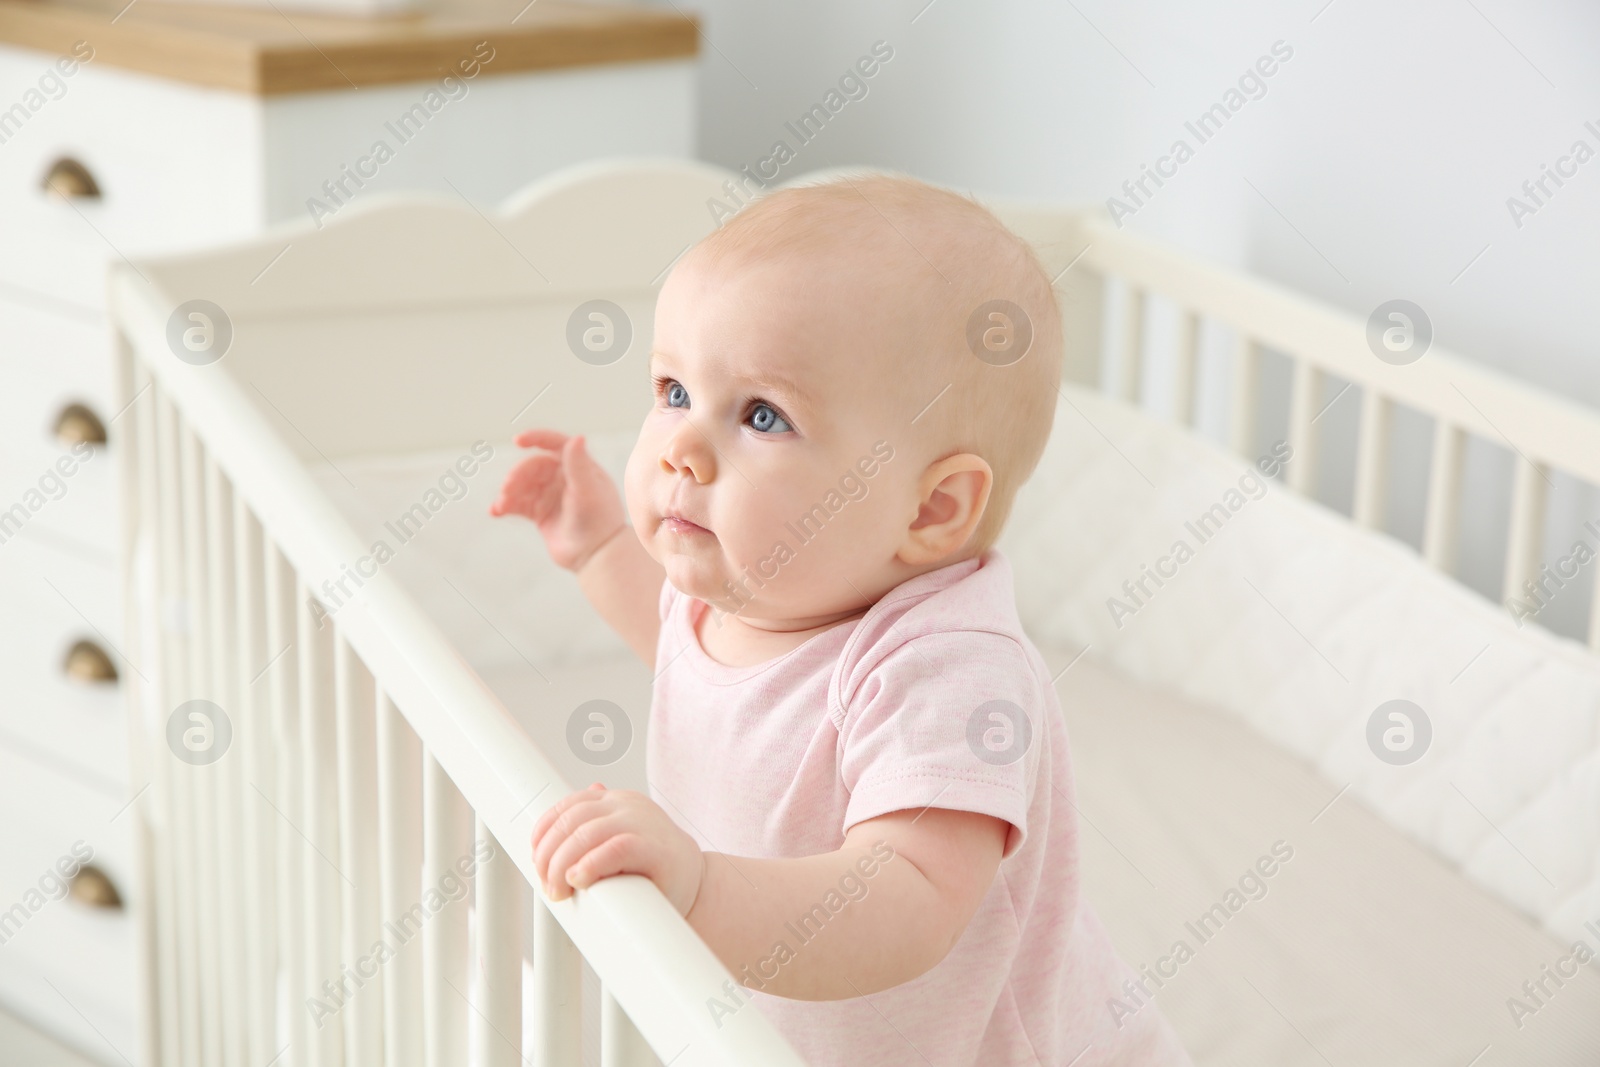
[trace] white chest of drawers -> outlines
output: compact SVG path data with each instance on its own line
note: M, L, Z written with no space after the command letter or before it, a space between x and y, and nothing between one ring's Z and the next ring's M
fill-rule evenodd
M129 780L124 703L116 678L145 669L124 659L117 555L116 438L104 289L106 263L246 237L276 223L340 211L387 191L427 189L489 205L550 170L606 154L692 156L695 23L646 9L517 4L376 22L244 9L186 8L144 0L119 16L120 3L0 0L0 1006L102 1062L146 1064L141 1007L140 890L129 803L146 784ZM98 195L55 196L42 186L53 171L57 189ZM122 906L96 905L113 890ZM279 256L294 255L292 233Z

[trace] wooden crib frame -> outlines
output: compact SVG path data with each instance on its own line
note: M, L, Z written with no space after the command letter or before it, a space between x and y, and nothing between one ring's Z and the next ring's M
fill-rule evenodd
M1422 554L1430 565L1451 574L1459 541L1462 462L1469 434L1502 446L1516 457L1501 600L1525 596L1525 582L1541 575L1550 474L1558 471L1600 487L1600 413L1493 371L1434 344L1418 362L1399 366L1377 359L1367 345L1365 320L1255 277L1220 268L1117 229L1088 211L1074 216L1026 205L996 205L1010 226L1034 243L1058 277L1068 338L1067 377L1089 384L1099 384L1137 406L1150 356L1145 338L1149 299L1159 296L1183 309L1174 367L1174 403L1166 418L1193 427L1201 321L1211 319L1229 328L1236 340L1229 377L1228 444L1240 457L1253 458L1263 350L1282 353L1293 362L1288 439L1297 461L1290 466L1289 486L1303 495L1314 496L1321 439L1315 424L1325 380L1340 379L1362 390L1351 520L1363 528L1382 530L1392 453L1389 433L1397 404L1433 420ZM1119 343L1113 354L1114 381L1101 383L1106 279L1117 279L1126 287ZM1600 652L1600 573L1586 631L1588 648Z
M533 884L536 1062L542 1067L578 1064L580 953L602 980L602 1063L695 1065L799 1065L802 1061L755 1010L714 1021L705 1001L731 988L732 977L647 879L614 877L559 903L543 898L526 846L536 816L570 788L407 592L380 570L322 627L314 592L365 548L305 467L319 447L344 455L357 441L296 440L293 424L227 368L174 359L167 332L173 308L198 297L228 308L236 331L408 302L481 311L549 305L565 315L577 293L623 293L647 309L671 256L714 225L702 202L724 196L734 173L677 161L623 161L576 169L534 185L492 220L466 204L425 197L375 202L317 232L301 226L216 252L114 268L109 293L117 337L129 656L159 667L130 686L130 736L138 822L146 1064L433 1067L464 1061L512 1065L520 1058L522 894ZM1061 292L1069 379L1098 381L1107 279L1119 279L1131 295L1114 377L1123 397L1139 397L1147 300L1159 296L1185 308L1174 418L1192 423L1200 319L1215 318L1237 332L1232 446L1247 455L1263 347L1294 358L1290 443L1308 460L1317 446L1313 409L1325 374L1363 388L1354 521L1381 527L1390 413L1403 403L1436 419L1424 554L1448 570L1455 538L1463 440L1470 433L1509 443L1520 454L1504 587L1514 591L1538 571L1547 474L1558 469L1600 485L1600 417L1435 349L1413 366L1388 366L1366 349L1363 321L1255 279L1203 264L1112 228L1079 209L999 202L1001 217L1038 247ZM480 841L499 849L471 878L476 911L443 909L359 993L319 1027L300 1006L383 935L382 918L400 913ZM535 241L579 240L563 219L608 217L624 203L652 239L644 252L596 240L601 256L568 255L570 273L536 285L524 270ZM165 755L166 710L198 697L233 708L235 758L195 767ZM627 422L602 410L604 384L576 386L561 418ZM442 406L437 441L469 440L472 418ZM398 227L394 260L374 261L367 243ZM1311 492L1314 462L1295 463L1293 488ZM428 263L473 264L459 277L423 269ZM141 545L148 549L154 588L140 587ZM159 604L160 626L145 626L142 605ZM479 1002L467 1002L474 964L481 975Z

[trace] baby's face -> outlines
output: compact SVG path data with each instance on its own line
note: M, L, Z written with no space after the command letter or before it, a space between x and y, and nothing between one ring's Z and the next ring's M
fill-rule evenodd
M803 623L854 611L894 584L895 556L918 512L917 483L926 461L912 419L938 392L937 384L884 370L909 363L889 347L914 335L910 323L893 321L872 294L883 280L861 276L867 265L826 270L794 260L704 269L691 251L664 284L657 303L650 370L656 395L628 464L624 488L631 523L646 548L678 590L746 619Z

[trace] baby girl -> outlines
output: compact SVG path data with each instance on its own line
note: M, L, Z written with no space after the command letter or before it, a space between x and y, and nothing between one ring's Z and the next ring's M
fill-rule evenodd
M1049 437L1058 395L1063 335L1051 283L1030 247L974 201L908 178L883 174L778 190L754 202L683 256L659 291L650 363L655 398L625 470L625 501L577 436L531 429L517 443L541 449L510 473L491 511L535 521L555 563L573 572L591 603L656 674L647 732L648 796L595 784L560 800L537 821L531 848L551 900L624 872L650 877L740 982L707 1001L718 1020L753 1003L812 1065L1003 1065L1188 1064L1188 1059L1153 1004L1130 1017L1107 1006L1134 979L1079 893L1078 838L1067 737L1047 665L1018 622L1010 564L993 545Z

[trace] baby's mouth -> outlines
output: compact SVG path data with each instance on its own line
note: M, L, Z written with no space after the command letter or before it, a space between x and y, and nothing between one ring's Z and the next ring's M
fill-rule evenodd
M712 536L710 531L699 525L681 517L669 514L662 517L661 526L666 532L684 537L707 536Z

